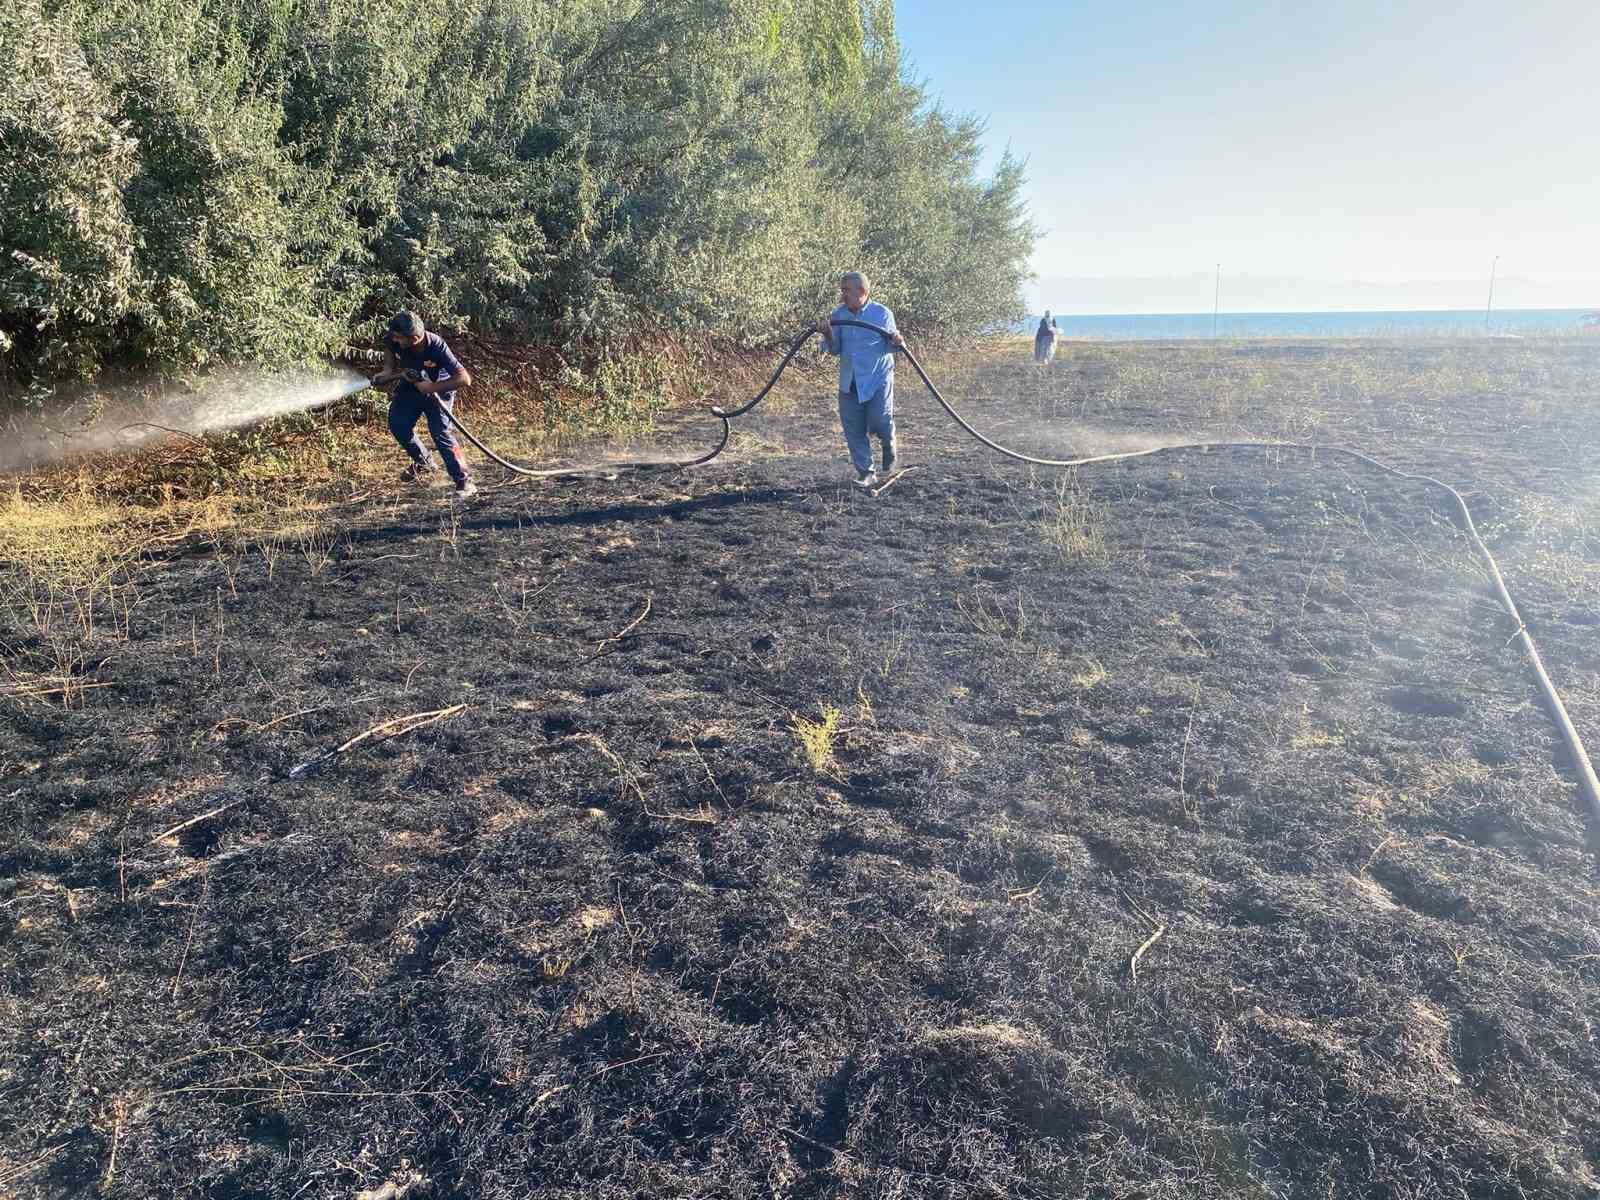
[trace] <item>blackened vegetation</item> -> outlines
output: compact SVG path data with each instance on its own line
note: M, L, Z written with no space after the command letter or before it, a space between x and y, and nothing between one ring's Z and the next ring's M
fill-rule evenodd
M694 477L503 488L458 519L428 498L385 512L351 506L331 562L246 563L231 589L198 544L149 565L131 633L78 707L13 704L0 731L7 830L0 862L0 1190L22 1195L347 1196L386 1185L438 1196L1591 1196L1598 1180L1597 897L1585 826L1504 619L1435 497L1337 462L1289 452L1182 453L1084 473L1072 490L984 456L908 394L902 406L918 471L877 502L851 494L826 416L771 419L793 454L738 457ZM1460 455L1405 441L1398 456L1478 487L1474 497L1580 727L1595 729L1594 594L1540 566L1519 486L1576 510L1594 464L1592 419L1549 409ZM1388 457L1396 413L1357 403L1330 412L1340 440ZM1070 558L1043 533L1068 502L1103 527L1106 561ZM461 705L463 712L288 773L386 720ZM826 774L809 766L795 729L838 711ZM973 415L1021 442L1040 413L978 401ZM1116 423L1165 431L1174 414L1128 405ZM1463 428L1499 421L1489 399L1455 401ZM1094 363L1067 360L1091 395ZM1570 538L1562 562L1594 561Z

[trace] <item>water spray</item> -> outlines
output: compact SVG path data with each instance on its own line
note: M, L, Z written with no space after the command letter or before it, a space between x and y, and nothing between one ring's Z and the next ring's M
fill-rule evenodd
M242 368L213 372L196 381L139 401L114 401L78 427L40 426L19 430L0 451L0 470L14 470L86 454L132 450L158 438L172 434L198 440L208 433L241 427L275 417L316 410L369 387L367 376L344 366L289 375Z

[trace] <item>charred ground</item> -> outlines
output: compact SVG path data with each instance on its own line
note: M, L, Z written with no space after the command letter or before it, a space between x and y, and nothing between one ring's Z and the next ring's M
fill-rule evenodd
M1282 450L1178 452L1063 477L1003 463L961 437L902 373L900 411L913 470L874 502L846 486L826 386L799 387L701 474L496 488L470 509L389 493L338 506L293 540L185 537L142 554L90 625L10 571L12 690L1 721L0 1194L346 1196L390 1182L447 1196L1592 1196L1600 1181L1600 899L1590 832L1503 615L1437 497L1327 457ZM1600 729L1595 473L1600 346L1553 342L1083 347L1045 374L995 355L944 363L940 383L983 426L1033 450L1112 449L1215 431L1346 444L1464 486L1582 731ZM330 754L382 721L422 715Z

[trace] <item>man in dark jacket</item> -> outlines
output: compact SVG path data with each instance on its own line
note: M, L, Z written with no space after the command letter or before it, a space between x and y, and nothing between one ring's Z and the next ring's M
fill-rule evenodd
M1037 363L1047 364L1053 359L1059 334L1059 329L1049 310L1046 310L1037 328L1034 344L1034 358Z
M390 390L389 430L413 461L401 477L408 482L426 483L438 478L438 469L415 432L417 419L425 414L431 436L460 499L474 495L477 489L470 476L453 429L445 414L452 408L458 388L471 385L472 377L441 337L426 330L420 316L408 310L395 315L388 324L385 367L373 382Z

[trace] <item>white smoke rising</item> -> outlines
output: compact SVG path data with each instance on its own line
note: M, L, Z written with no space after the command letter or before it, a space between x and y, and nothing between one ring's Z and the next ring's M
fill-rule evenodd
M66 458L131 449L177 433L197 437L208 432L241 427L278 416L320 408L370 386L367 378L349 367L309 370L295 368L276 375L261 370L233 369L214 372L193 383L171 385L155 394L134 398L101 394L88 411L68 412L64 418L31 422L19 417L0 446L0 472L35 467Z
M1247 435L1202 432L1153 434L1114 431L1073 423L1048 422L1028 429L1023 446L1028 453L1065 459L1165 449L1214 440L1255 442L1260 439Z

